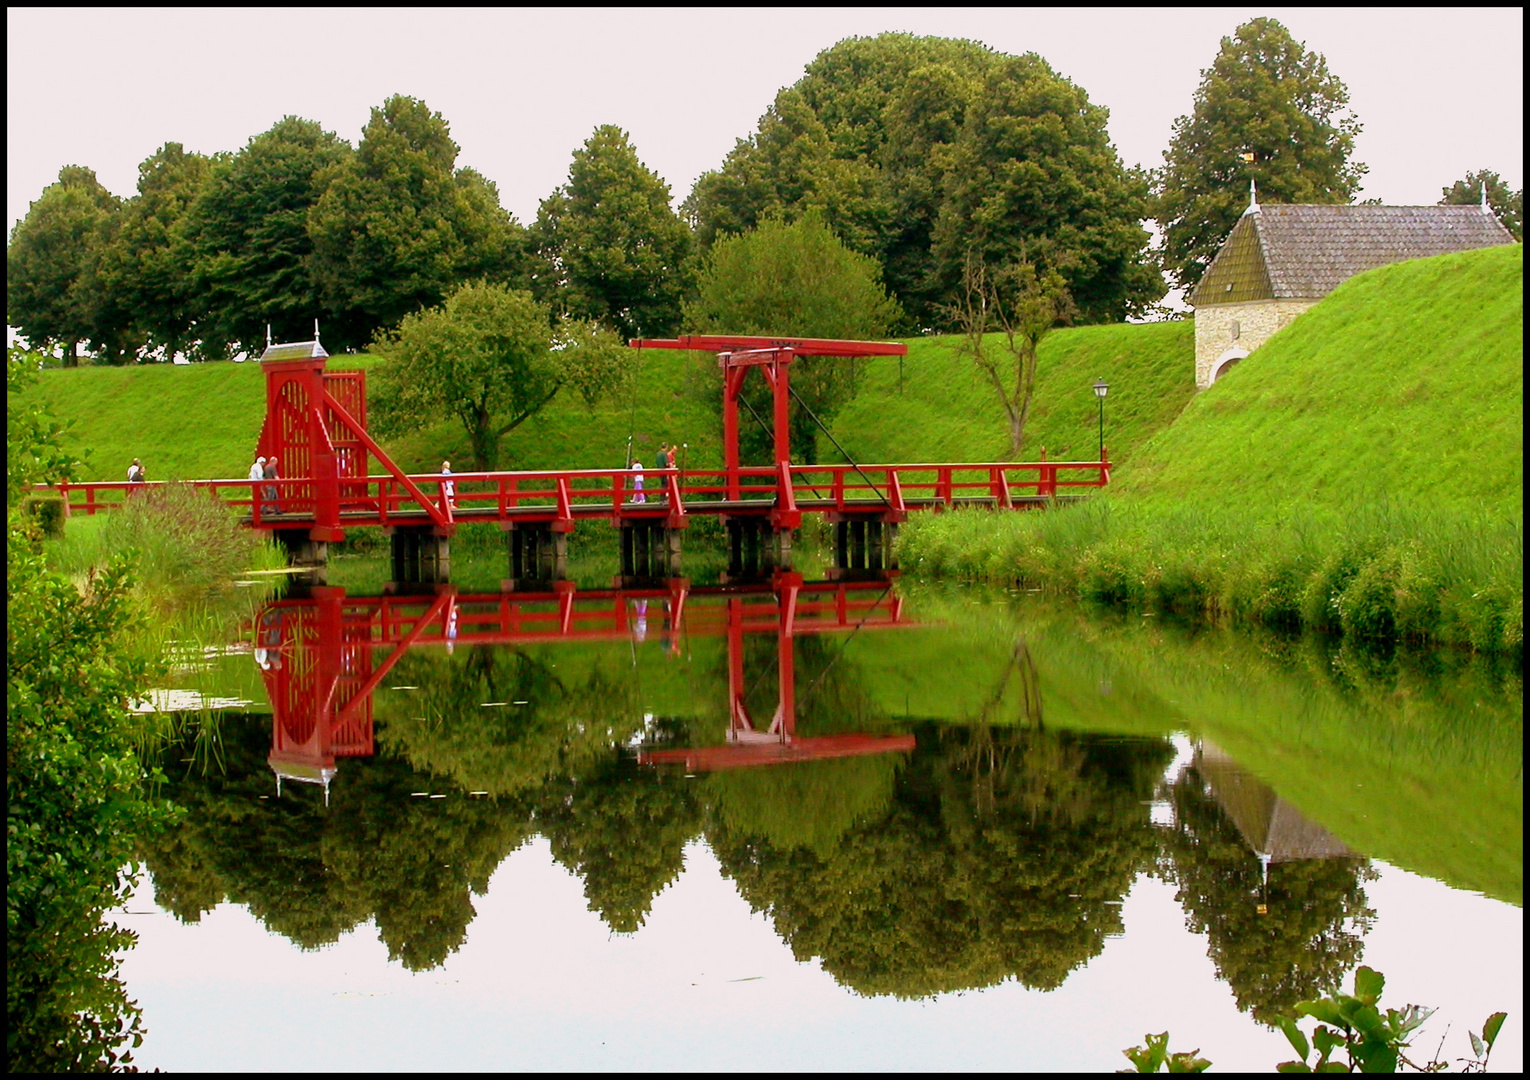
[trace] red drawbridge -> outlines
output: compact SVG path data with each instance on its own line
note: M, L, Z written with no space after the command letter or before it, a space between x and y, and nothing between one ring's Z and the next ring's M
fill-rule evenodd
M1016 509L1080 498L1078 491L1107 485L1110 467L1102 445L1100 461L793 465L790 445L791 363L801 357L903 356L908 348L900 343L738 336L693 336L662 340L634 340L633 348L715 352L722 375L723 469L653 469L643 472L644 490L626 468L406 475L367 433L364 371L327 372L327 354L318 341L269 346L261 360L267 383L267 413L255 452L279 461L280 480L192 480L243 512L246 525L274 532L298 562L323 563L328 542L342 540L348 527L381 526L393 539L396 564L446 560L447 542L461 522L494 522L511 535L512 579L560 578L567 536L581 520L605 519L623 530L623 574L637 577L679 574L680 536L694 514L718 515L726 523L737 569L790 566L791 535L807 513L823 513L836 527L836 565L847 569L891 567L894 530L912 511L970 505ZM772 391L773 463L767 467L740 464L738 406L749 372L758 371ZM67 514L105 511L148 484L59 483Z
M729 714L726 743L720 746L639 751L640 763L679 763L691 772L783 762L913 750L913 735L797 735L794 638L804 635L908 627L901 600L885 584L805 583L799 574L777 572L767 584L693 587L683 578L652 589L577 590L567 581L544 593L513 592L463 595L447 584L428 594L350 597L339 587L314 587L308 596L277 601L264 608L255 625L256 653L273 711L271 766L278 778L329 785L341 757L369 756L374 752L372 694L409 649L471 645L527 645L574 641L662 640L678 655L684 635L727 636ZM744 634L774 633L778 647L778 706L762 730L745 706Z

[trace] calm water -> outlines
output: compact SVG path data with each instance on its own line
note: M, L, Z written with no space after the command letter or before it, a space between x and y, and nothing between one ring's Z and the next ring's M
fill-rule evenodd
M183 681L252 705L222 718L217 737L166 751L171 796L189 809L183 825L144 854L151 874L121 919L141 936L123 969L150 1031L138 1064L169 1069L1118 1069L1147 1032L1171 1031L1172 1050L1198 1048L1220 1070L1269 1068L1293 1054L1263 1020L1367 962L1388 976L1383 1004L1440 1006L1414 1050L1426 1061L1450 1024L1444 1058L1467 1054L1466 1031L1500 1008L1509 1012L1493 1071L1518 1071L1522 1052L1522 699L1518 671L1452 658L1367 655L1308 641L1201 632L1001 595L781 579L753 587L681 586L526 597L441 589L422 596L360 597L332 587L272 604L236 652Z

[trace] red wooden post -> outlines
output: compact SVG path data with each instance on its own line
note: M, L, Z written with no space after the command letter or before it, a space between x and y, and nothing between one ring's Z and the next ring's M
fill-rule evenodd
M748 369L743 367L733 368L724 368L723 418L727 500L736 501L741 498L739 477L738 422L738 409L737 398Z
M790 464L789 373L793 355L790 349L780 349L768 369L772 374L771 380L774 392L774 451L777 465Z

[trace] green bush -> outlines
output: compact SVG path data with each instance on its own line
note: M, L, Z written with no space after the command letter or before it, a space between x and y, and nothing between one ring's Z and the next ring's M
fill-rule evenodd
M31 496L24 500L22 506L24 512L36 522L43 535L47 537L56 538L63 534L65 517L63 500L59 497L43 496Z

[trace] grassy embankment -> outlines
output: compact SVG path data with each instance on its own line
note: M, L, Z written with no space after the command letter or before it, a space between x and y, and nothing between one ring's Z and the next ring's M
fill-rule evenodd
M83 480L121 480L132 457L141 457L152 479L235 478L246 475L264 414L264 383L257 364L210 364L189 366L95 367L47 371L31 391L58 416L75 420L73 448L92 450ZM1098 457L1096 400L1089 387L1101 375L1113 384L1106 417L1111 457L1117 461L1175 417L1192 395L1190 323L1060 329L1043 343L1035 403L1023 457L1046 451L1051 460L1094 460ZM1002 409L944 337L912 339L907 359L877 358L861 366L857 392L832 425L836 436L858 462L1003 460L1008 439ZM504 440L504 468L610 467L622 463L629 433L647 461L661 440L690 443L687 463L695 469L721 466L720 425L716 394L699 390L693 368L710 362L684 353L642 352L634 399L589 410L574 398L562 396ZM408 472L429 472L449 457L459 473L471 467L466 438L456 420L444 421L414 434L382 441L383 448ZM331 370L371 369L377 361L369 356L336 356L328 362ZM835 451L821 438L820 453L831 461Z
M1461 643L1483 651L1522 650L1522 249L1517 245L1388 266L1352 279L1196 399L1175 422L1144 443L1114 476L1111 491L1085 506L1027 515L956 514L918 518L899 537L903 566L923 575L980 578L1064 592L1110 602L1230 620L1334 630L1361 636Z

